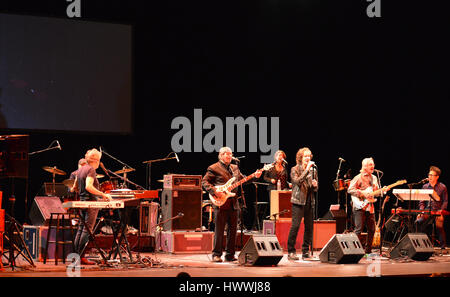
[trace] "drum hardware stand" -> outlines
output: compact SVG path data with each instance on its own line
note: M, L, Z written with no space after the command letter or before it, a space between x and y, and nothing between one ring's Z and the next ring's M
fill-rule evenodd
M147 187L150 191L151 187L151 167L152 163L157 162L164 161L168 160L175 159L179 162L178 156L177 156L175 152L171 152L164 158L160 159L150 160L142 162L143 164L147 164ZM168 157L173 154L175 154L175 157Z
M105 151L102 147L100 147L100 151L101 153L106 155L116 161L122 164L123 165L123 169L116 172L112 172L112 171L107 169L108 172L119 178L124 182L123 186L126 186L126 183L130 183L139 188L146 190L143 187L132 182L128 179L127 179L125 174L128 172L135 171L135 169L123 162L119 160ZM125 177L120 176L117 172L123 172Z

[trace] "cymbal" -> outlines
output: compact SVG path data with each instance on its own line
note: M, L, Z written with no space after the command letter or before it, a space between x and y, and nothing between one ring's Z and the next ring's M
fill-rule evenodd
M55 167L43 166L42 169L44 169L44 170L54 174L62 175L66 175L66 173L65 172L61 170L56 168L56 165Z
M135 171L135 169L131 168L127 168L117 171L113 172L116 174L128 173L129 172Z
M62 183L69 188L72 188L74 184L75 180L73 179L67 179L62 182Z
M102 178L106 177L105 176L101 174L97 174L96 177L97 179Z

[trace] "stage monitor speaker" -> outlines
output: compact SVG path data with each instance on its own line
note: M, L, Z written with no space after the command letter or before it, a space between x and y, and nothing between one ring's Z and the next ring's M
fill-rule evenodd
M322 249L319 254L320 261L324 263L345 264L358 263L365 253L359 240L357 235L354 233L348 233L344 234L335 234Z
M394 214L390 217L389 217L385 224L385 226L386 230L390 232L395 233L401 225L403 219L400 215L396 214Z
M162 222L164 222L163 227L165 231L182 231L195 230L201 228L202 224L202 215L201 211L202 207L202 189L184 190L164 189L161 196L161 200ZM179 214L183 214L182 216L171 220L171 218L177 217Z
M407 257L417 261L425 261L429 259L433 255L434 251L433 246L430 240L426 234L422 233L407 233L394 247L390 253L390 257L394 259L401 257Z
M51 213L66 213L65 209L62 207L62 203L59 197L43 196L36 196L34 200L31 208L29 214L29 218L33 225L38 226L47 225L48 221L50 218Z
M252 235L248 240L243 248L239 254L238 261L240 265L266 266L270 266L277 265L283 256L283 251L275 235Z

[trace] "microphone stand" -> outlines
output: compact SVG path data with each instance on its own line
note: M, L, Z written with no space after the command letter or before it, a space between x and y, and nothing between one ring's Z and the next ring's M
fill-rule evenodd
M55 139L49 146L48 148L32 152L28 153L28 155L32 155L40 153L51 150L57 149L61 149L60 146L53 146L52 148L52 146L56 141Z
M147 164L147 177L148 175L147 183L147 187L150 191L151 187L151 167L152 163L157 162L159 162L174 159L179 159L176 157L169 157L170 155L174 153L175 152L170 152L167 157L159 159L145 161L141 163L146 164Z
M335 184L337 188L339 185L339 176L341 168L342 160L340 157L339 162L339 164L338 169L336 175ZM337 201L340 206L340 193L339 188L336 189L337 193Z
M381 179L383 175L382 174L380 178L380 172L378 169L377 173L378 181L380 189L382 189L381 180ZM380 227L380 250L379 252L381 257L382 255L382 242L381 237L382 239L381 233L382 235L381 229ZM381 218L382 212L381 214L382 208L382 203L380 203L379 204L379 210L380 221L381 223ZM382 190L381 193L380 202L382 202L381 201L384 195ZM376 220L375 223L376 225ZM375 207L374 208L375 210ZM375 214L374 215L375 217Z
M258 201L258 185L264 185L268 186L270 184L266 183L256 182L252 182L255 186L255 217L257 226L257 230L260 232L261 231L260 224L261 223L259 218Z

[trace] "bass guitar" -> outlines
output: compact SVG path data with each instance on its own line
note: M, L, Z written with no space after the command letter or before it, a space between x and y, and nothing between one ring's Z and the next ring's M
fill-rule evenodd
M257 171L243 179L239 180L239 181L233 184L236 178L234 177L230 178L225 184L221 185L215 186L215 192L220 192L226 194L220 198L211 194L209 194L210 201L216 206L220 207L220 206L224 205L229 197L233 197L237 194L230 192L234 189L251 179L256 175L258 171ZM259 170L263 171L268 170L272 168L275 164L267 164L261 169Z
M368 187L368 188L361 192L361 197L351 196L353 207L357 210L361 210L359 209L365 210L370 203L374 203L378 200L374 196L378 196L382 193L383 189L379 189L375 191L373 191L373 187ZM396 186L404 184L408 181L405 180L400 180L386 187L387 191Z

